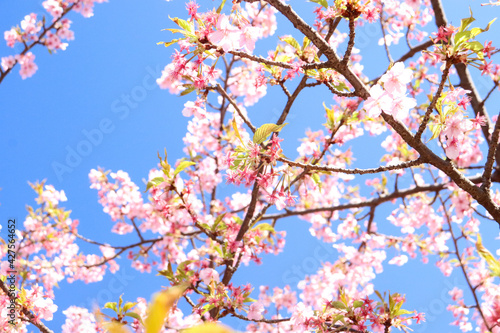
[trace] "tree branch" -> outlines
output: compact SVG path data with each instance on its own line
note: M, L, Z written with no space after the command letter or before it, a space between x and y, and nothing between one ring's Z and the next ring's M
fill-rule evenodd
M424 159L420 158L415 160L395 165L383 166L377 168L367 169L357 169L359 168L352 169L338 168L325 165L319 165L309 164L292 161L282 157L276 159L291 166L299 167L306 171L312 171L333 172L347 174L371 174L378 173L386 171L394 170L403 169L419 165L425 163Z
M21 312L25 315L29 322L35 326L43 333L55 333L47 327L41 322L25 307L21 305L19 305L21 308ZM11 301L15 302L15 304L18 304L14 301L17 299L14 297L12 297L7 287L4 283L4 282L0 280L0 288L9 297Z

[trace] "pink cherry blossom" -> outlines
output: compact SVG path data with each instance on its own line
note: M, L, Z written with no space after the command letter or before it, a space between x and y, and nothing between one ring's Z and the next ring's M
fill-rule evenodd
M1 60L0 66L1 66L3 71L5 71L11 68L15 65L16 61L14 56L8 56L6 57L2 57Z
M239 29L231 25L229 21L229 17L224 14L221 14L217 21L216 31L210 33L208 37L211 42L216 45L222 48L226 52L233 49L239 48L240 33Z
M405 255L402 255L395 257L389 261L389 264L398 265L396 266L401 266L408 262L408 257Z
M378 117L383 110L389 110L391 107L392 100L389 95L383 90L381 86L377 84L370 88L370 97L366 101L364 105L368 116L374 118Z
M413 76L411 69L405 67L404 63L400 62L394 64L392 68L380 78L380 82L384 83L384 88L388 93L398 96L404 94L406 90L406 85L412 80Z
M54 18L55 19L62 15L63 9L61 6L61 5L60 1L54 0L47 0L43 2L42 5Z
M209 285L211 281L215 281L217 283L221 282L220 281L219 275L218 272L213 269L209 268L204 268L206 269L201 270L199 275L201 280L207 285Z
M262 313L264 310L264 306L258 302L254 303L253 302L250 306L248 314L248 319L253 320L258 320L262 319Z
M35 56L33 53L29 52L24 55L19 55L17 59L18 63L22 66L19 72L23 80L30 77L34 75L34 74L38 69L37 65L34 62Z
M22 39L20 35L18 33L15 28L11 28L10 30L4 32L4 38L6 41L7 42L7 46L12 47L18 42L20 42Z

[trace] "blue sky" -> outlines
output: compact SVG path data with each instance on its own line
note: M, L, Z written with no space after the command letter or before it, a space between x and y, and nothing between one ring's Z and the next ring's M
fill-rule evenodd
M168 41L172 35L162 29L172 26L168 17L185 17L184 1L113 1L96 6L94 18L86 19L73 12L70 16L75 37L67 49L51 55L40 46L34 49L38 71L32 78L21 80L17 68L0 84L0 220L3 226L10 217L22 222L26 214L25 205L35 205L34 193L27 183L43 179L66 192L68 200L63 206L72 211L72 218L80 220L79 230L81 234L101 241L112 242L121 240L109 233L112 223L97 201L96 191L89 188L88 172L98 166L114 171L123 170L129 173L133 181L144 189L143 179L157 163L157 152L167 148L170 163L182 157L182 140L188 119L181 115L182 105L193 96L181 97L171 95L154 84L164 66L170 62L171 50L155 44L160 41ZM451 316L444 308L449 298L446 294L451 285L465 284L458 274L446 280L432 264L424 266L417 260L401 268L388 266L376 281L376 290L407 293L408 309L429 310L426 331L454 332L459 328L448 326ZM234 278L237 283L253 282L256 287L262 284L280 287L314 272L321 258L316 254L329 252L318 241L309 236L307 223L291 218L283 226L288 232L285 254L277 257L267 256L262 266L243 268ZM56 293L55 303L60 307L53 321L46 324L57 332L65 319L61 312L73 304L90 307L95 299L102 305L107 301L115 301L123 292L125 300L134 300L137 296L148 297L168 282L162 278L138 274L122 260L122 272L114 276L108 274L100 284L63 283ZM326 104L331 103L331 97L322 89L300 97L290 116L290 123L282 133L286 139L285 155L295 157L296 140L306 128L319 129L324 120L321 106L313 113L307 112L310 99L325 100ZM0 1L0 30L5 31L18 24L27 13L46 14L40 1ZM363 43L361 50L367 75L376 78L389 64L377 43L380 33L375 35L366 30L357 36ZM480 1L449 1L444 1L449 21L456 25L468 14L467 4L471 5L481 28L498 13L493 7L479 8ZM273 87L264 100L249 110L258 124L275 120L284 100ZM85 134L97 129L103 132L102 139L95 142L87 155L68 162L68 154L81 148L88 140ZM365 148L356 157L358 167L374 166L379 162L380 152ZM270 42L258 44L257 53L265 54L266 46L275 44L278 35L290 32L291 25L279 19L280 31ZM15 54L19 48L10 49L2 42L0 46L0 56ZM60 174L53 168L59 163L68 165L70 170ZM486 39L491 39L500 32L496 23ZM293 0L300 11L311 7L303 2ZM218 1L199 1L206 6L218 6ZM484 95L490 87L480 84L477 89ZM367 142L353 142L352 147L359 149ZM95 252L96 248L81 246L88 252ZM311 18L310 12L301 11L306 18ZM384 216L378 216L379 224L386 220ZM235 322L231 322L235 328L244 329ZM490 112L497 111L490 106Z

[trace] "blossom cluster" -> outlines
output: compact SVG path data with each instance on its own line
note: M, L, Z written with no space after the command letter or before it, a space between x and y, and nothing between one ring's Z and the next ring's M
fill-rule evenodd
M412 79L412 71L404 66L403 62L398 62L385 74L379 80L383 85L376 84L370 88L370 96L365 103L365 109L368 116L374 118L379 116L382 111L393 116L396 120L402 120L408 117L409 110L417 105L415 98L407 97L406 93L407 89L407 85Z
M69 44L62 40L70 41L74 39L74 32L70 30L72 21L62 17L71 10L78 12L85 17L89 17L93 16L93 12L94 4L106 2L108 0L46 0L41 4L52 17L52 23L47 25L44 17L40 19L34 12L24 17L19 26L14 27L4 32L4 39L6 40L7 46L12 47L19 43L24 45L23 51L16 55L2 57L0 61L1 72L3 74L11 70L16 64L20 64L20 74L23 79L29 78L35 74L39 67L34 63L35 55L29 50L37 44L45 46L51 52L55 52L58 50L65 50Z

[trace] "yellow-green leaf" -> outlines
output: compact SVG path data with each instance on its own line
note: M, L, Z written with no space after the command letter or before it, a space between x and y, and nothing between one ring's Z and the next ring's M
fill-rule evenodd
M275 233L275 229L268 223L262 223L252 228L255 229L261 230L263 231L267 231L274 234Z
M286 36L279 39L284 42L285 42L297 50L299 50L301 48L298 42L291 36Z
M235 118L233 118L232 123L232 127L236 135L240 141L243 146L244 146L244 143L240 135Z
M149 307L148 316L145 321L146 333L158 333L162 328L169 312L172 307L177 300L181 297L186 288L186 285L178 285L170 288L164 291L158 293L153 296L153 299Z
M146 192L151 188L151 187L156 186L160 184L166 180L162 177L155 177L155 178L148 182L147 185L145 193Z
M105 309L110 309L116 312L117 313L118 313L117 304L116 302L107 302L104 306Z
M431 124L429 126L433 135L432 136L429 140L430 141L436 138L440 135L442 129L442 125L440 124Z
M174 177L185 169L191 166L196 164L195 162L189 161L182 161L176 168L174 172Z
M484 259L485 259L493 276L500 276L500 262L496 259L494 257L484 246L482 242L480 234L477 234L476 248L480 256Z
M137 302L127 302L123 307L123 308L122 312L126 312L132 308L136 305L137 305Z
M363 306L364 302L360 300L357 300L353 302L353 306L354 308L358 308Z
M394 313L395 316L397 316L409 314L413 314L416 312L412 311L410 311L403 309L401 309Z
M286 124L278 125L270 123L263 125L257 129L253 137L253 142L257 144L260 144L265 141L270 134L274 132L279 132Z
M144 325L141 317L138 313L132 312L127 312L123 315L126 316L128 316L136 319L143 325Z
M334 301L330 303L333 308L340 309L345 309L347 308L344 303L343 303L340 301Z
M320 176L319 177L318 173L312 173L311 176L312 179L319 188L321 189L322 186Z
M180 27L186 31L190 33L194 33L194 27L192 22L189 22L179 18L169 18Z
M311 2L316 3L324 7L324 8L328 8L328 4L327 0L308 0Z
M459 32L465 31L470 25L470 24L476 20L473 18L473 14L471 10L470 11L471 16L468 18L466 18L461 20L461 24L459 30Z
M184 96L192 92L196 89L194 86L191 85L188 87L180 93L180 96Z
M158 42L157 45L164 44L165 47L168 47L178 42L181 39L175 39L169 42Z

